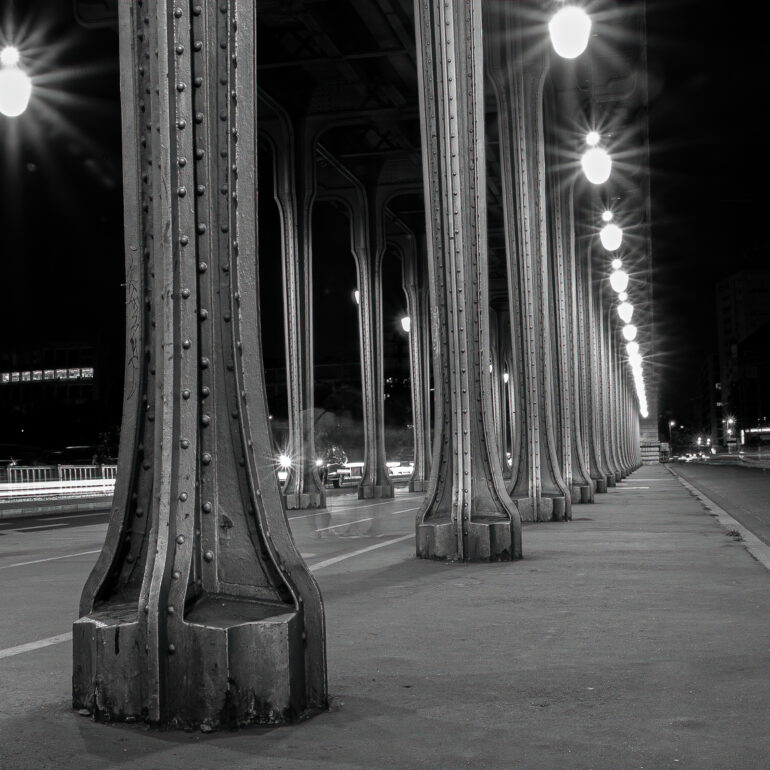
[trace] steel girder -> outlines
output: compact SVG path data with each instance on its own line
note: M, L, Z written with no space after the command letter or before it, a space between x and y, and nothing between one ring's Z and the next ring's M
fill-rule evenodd
M543 90L548 64L542 52L525 56L521 21L512 5L502 4L489 9L487 26L498 31L496 44L488 47L487 67L496 98L500 130L500 151L512 340L517 362L517 405L522 426L518 434L524 443L513 471L511 494L523 518L531 520L562 520L570 516L571 494L563 478L555 433L553 357L551 335L551 290L549 284L549 254L543 118Z
M417 553L419 557L449 560L507 560L521 556L521 520L505 489L495 445L487 354L489 350L485 165L481 15L481 0L415 0L415 12L426 222L434 347L437 356L435 446L431 480L425 502L417 517Z
M200 5L136 1L120 3L121 90L123 103L127 325L125 396L117 486L105 544L82 593L79 620L73 626L73 704L101 719L139 720L170 727L285 722L327 705L323 606L317 586L296 549L284 514L272 460L259 333L257 278L255 4L249 0Z
M275 121L262 121L261 130L273 148L274 174L274 197L279 209L283 263L284 319L287 376L289 429L288 455L292 463L282 491L287 509L325 508L326 496L316 466L314 400L312 308L312 208L316 193L316 140L300 117L292 117L268 95L260 91L259 98L275 117Z

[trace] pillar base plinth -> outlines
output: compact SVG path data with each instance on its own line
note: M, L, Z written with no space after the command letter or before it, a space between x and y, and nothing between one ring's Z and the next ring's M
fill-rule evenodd
M313 493L290 493L284 495L285 506L287 510L320 509L326 508L326 498L324 492L315 492Z
M427 480L410 480L408 488L409 492L422 493L427 492L428 484Z
M568 508L566 498L561 495L550 497L542 497L542 503L544 504L541 508L541 516L539 520L544 521L563 521L567 519L567 512ZM546 501L550 501L551 505L550 516L547 515L547 511L545 505Z
M304 651L301 619L293 609L216 595L200 600L181 622L177 621L167 629L168 640L158 654L166 677L145 679L151 684L148 692L137 673L148 667L150 660L138 622L121 620L114 610L92 613L74 623L73 707L88 709L95 719L107 721L144 721L168 728L234 728L249 725L273 725L295 721L307 712L304 670ZM312 709L324 708L325 704L311 704Z
M607 478L604 476L599 478L593 479L595 487L595 494L603 494L607 492L608 485L607 482Z
M358 499L368 499L393 498L395 490L393 484L385 485L362 485L364 484L358 486Z
M458 553L456 524L452 522L425 523L417 525L417 537L416 550L418 558L449 561L486 562L511 561L515 556L513 552L513 541L510 521L498 519L471 521L467 526L467 536L465 540L465 552L462 557Z
M607 475L607 486L610 487L615 487L617 484L618 479L616 475L612 473Z
M580 504L586 504L594 502L594 489L593 485L582 485L572 489L578 492L578 498L576 501L573 497L573 502L576 502Z

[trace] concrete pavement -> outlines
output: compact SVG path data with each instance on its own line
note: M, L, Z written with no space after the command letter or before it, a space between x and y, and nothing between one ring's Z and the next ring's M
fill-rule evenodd
M69 710L70 652L68 641L0 659L0 767L156 768L161 767L250 768L713 768L757 769L770 766L770 574L730 537L664 467L644 467L592 505L575 506L573 522L529 525L524 529L524 561L511 564L451 565L415 560L412 533L417 496L400 493L395 500L366 507L345 495L327 515L296 513L292 525L299 546L315 572L326 600L331 710L299 725L228 733L161 733L136 725L99 725ZM0 609L3 619L0 650L69 630L82 584L94 556L66 556L98 547L105 524L83 524L66 529L11 533L0 539ZM57 560L13 566L48 553Z

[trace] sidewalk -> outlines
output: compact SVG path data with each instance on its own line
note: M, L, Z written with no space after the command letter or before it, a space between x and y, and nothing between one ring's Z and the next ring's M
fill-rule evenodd
M65 644L0 661L4 696L0 704L0 768L161 768L595 768L759 769L770 765L770 575L663 466L644 467L592 505L574 506L572 523L529 524L524 530L524 560L511 564L450 565L414 559L411 539L332 566L317 575L326 602L331 710L304 723L287 727L209 734L156 732L139 725L98 725L69 710L70 650ZM61 598L75 607L76 595Z

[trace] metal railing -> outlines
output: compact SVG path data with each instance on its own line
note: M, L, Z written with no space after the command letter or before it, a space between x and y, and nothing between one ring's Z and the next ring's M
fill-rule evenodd
M113 494L117 470L117 465L58 465L56 466L12 466L7 468L7 480L0 484L0 499L6 500L42 497L71 496L108 496Z

